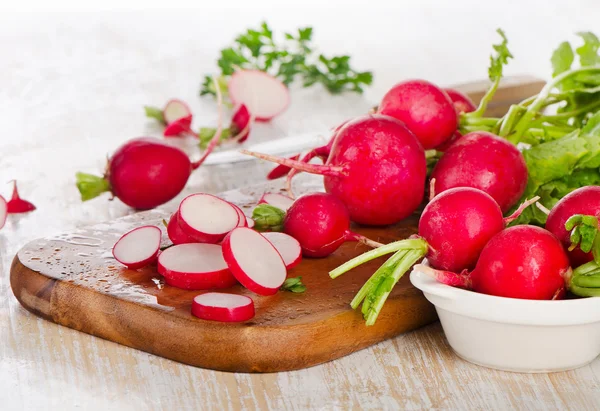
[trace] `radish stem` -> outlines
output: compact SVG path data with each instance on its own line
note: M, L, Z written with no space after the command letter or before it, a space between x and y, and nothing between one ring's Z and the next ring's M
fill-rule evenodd
M298 160L294 160L287 158L281 158L266 154L254 152L246 150L241 150L241 153L255 157L264 160L273 162L313 174L314 174L338 177L344 175L346 175L345 168L341 166L332 166L324 165L308 164Z
M223 129L223 120L222 122L223 113L222 94L219 86L218 85L217 80L213 75L212 80L215 86L216 94L217 98L218 114L218 121L217 130L215 134L210 141L206 149L201 157L198 161L192 163L192 169L195 170L201 166L206 159L214 149L219 143Z
M362 235L349 231L347 231L345 235L346 240L349 241L356 241L363 244L373 248L378 248L384 245L384 244L377 242L366 237Z
M532 199L524 201L517 209L516 211L509 216L503 219L506 226L518 218L527 207L537 202L540 198L539 196L536 196L532 198Z

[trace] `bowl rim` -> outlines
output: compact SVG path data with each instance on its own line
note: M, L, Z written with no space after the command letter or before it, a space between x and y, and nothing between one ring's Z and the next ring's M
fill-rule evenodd
M600 321L600 298L591 297L566 300L529 300L495 296L483 294L446 285L438 282L428 274L413 268L410 274L410 281L415 287L424 292L426 298L436 306L445 310L476 319L505 323L526 325L557 326L587 324ZM425 259L422 264L428 264Z

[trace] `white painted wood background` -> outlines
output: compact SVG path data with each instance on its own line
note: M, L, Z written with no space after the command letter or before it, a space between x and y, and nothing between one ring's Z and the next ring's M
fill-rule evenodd
M466 363L452 354L438 324L410 333L333 362L302 371L263 375L231 374L193 368L108 342L40 320L20 307L10 290L8 278L11 258L28 240L119 216L131 211L118 202L107 202L105 197L81 205L73 181L74 171L101 171L106 154L130 137L159 132L144 119L141 108L145 104L161 104L171 96L188 100L197 114L195 126L215 121L214 103L196 97L201 75L214 69L215 54L238 32L265 19L277 30L312 24L317 45L326 53L348 52L358 68L374 70L375 84L362 99L353 96L331 97L319 90L294 92L292 109L268 126L257 129L254 139L320 130L363 111L395 82L408 77L421 77L446 85L483 78L496 26L506 29L515 58L507 73L528 73L546 77L550 74L549 59L553 47L577 31L596 28L600 17L598 1L380 1L215 1L156 1L132 2L108 0L94 4L64 1L0 3L0 193L8 196L10 186L3 183L16 177L20 181L23 195L36 203L40 210L20 218L12 218L0 234L0 410L24 410L269 409L424 409L428 408L509 409L600 409L600 360L576 371L546 375L514 374L489 370ZM265 165L257 165L252 173L209 168L191 178L188 189L217 191L244 184L265 171Z

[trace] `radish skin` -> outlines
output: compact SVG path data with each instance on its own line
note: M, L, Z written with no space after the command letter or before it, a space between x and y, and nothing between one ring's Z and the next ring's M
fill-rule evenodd
M168 236L172 243L176 245L181 244L194 243L197 241L186 234L181 227L179 223L178 217L178 213L176 212L171 215L171 216L167 225L167 232Z
M290 270L300 263L302 259L302 250L299 242L291 236L284 233L276 232L266 232L261 234L270 241L277 250L283 259L287 269Z
M7 202L7 211L9 214L24 213L34 211L36 208L34 204L28 201L21 198L18 191L17 184L16 180L13 180L13 190L11 199Z
M248 297L234 294L211 292L196 296L193 301L191 311L193 316L206 320L210 320L224 322L240 322L247 321L254 317L255 313L254 303L252 299Z
M288 88L281 81L265 72L258 70L238 70L232 75L228 85L228 89L230 97L234 105L239 105L244 104L257 121L268 121L285 111L289 105L290 100Z
M449 88L444 89L444 90L450 98L455 108L458 113L467 113L475 111L477 107L469 97L463 93L457 90Z
M174 137L179 136L185 134L192 135L196 135L191 128L192 116L193 115L189 115L189 116L178 119L168 124L166 128L164 129L163 134L166 137Z
M230 127L232 136L234 135L233 139L239 143L243 143L248 139L250 132L250 128L252 121L252 117L245 104L241 104L235 111L232 119Z
M185 198L181 203L178 210L178 220L183 232L198 242L205 243L217 243L223 239L230 231L237 227L240 219L238 212L232 204L213 195L202 193L195 193Z
M114 258L129 269L134 270L144 267L156 261L159 252L162 233L160 229L155 226L143 226L134 229L123 235L115 244L112 251Z

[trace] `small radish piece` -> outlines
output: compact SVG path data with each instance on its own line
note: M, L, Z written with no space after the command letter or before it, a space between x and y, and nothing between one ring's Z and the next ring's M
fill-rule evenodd
M285 264L280 254L269 240L259 233L246 227L238 227L229 233L222 242L223 256L235 278L246 288L260 295L272 295L276 293L286 279L287 273Z
M187 235L198 242L207 243L217 243L223 239L230 231L237 227L240 217L237 211L230 203L210 194L198 193L186 197L181 203L178 211L179 215L178 217L180 226Z
M231 100L235 105L244 104L257 121L268 121L286 110L290 102L289 91L286 85L279 80L271 75L259 70L239 70L232 75L228 85L228 89Z
M254 228L255 224L255 222L252 218L248 217L246 217L247 225L248 228Z
M199 295L194 298L191 311L194 316L206 320L210 320L224 322L238 322L247 321L254 317L255 313L254 303L252 299L246 296L226 293L212 292Z
M171 215L171 216L167 225L167 233L172 243L176 245L180 244L195 243L196 241L185 233L181 227L179 223L178 217L178 213L176 212Z
M180 119L189 117L191 123L192 113L189 107L186 103L181 100L177 99L172 99L168 101L163 110L163 117L165 122L169 125L175 122Z
M160 248L161 236L161 230L155 226L143 226L134 229L121 237L114 246L112 252L115 259L124 265L129 269L133 270L141 268L155 261Z
M13 189L12 198L8 201L7 206L7 212L10 214L20 213L24 213L32 211L36 209L35 205L28 201L22 199L19 195L16 180L13 180Z
M172 137L179 136L185 134L192 135L196 135L192 129L191 130L192 115L178 119L173 122L168 124L166 128L164 129L163 134L166 137Z
M246 141L250 133L250 124L252 120L252 117L245 104L241 104L235 111L231 121L230 130L232 136L236 139L238 143L242 143Z
M268 204L278 208L286 212L293 204L294 200L284 195L276 193L264 193L260 200L259 200L258 204Z
M270 241L277 250L283 259L287 269L291 269L301 262L302 256L302 252L300 244L296 239L284 233L276 232L266 232L261 234Z
M477 107L469 97L463 93L457 90L449 88L444 89L450 98L455 108L458 113L467 113L475 111Z
M230 203L233 208L234 206L234 208L238 214L239 220L237 226L238 227L247 227L248 225L248 220L243 211L236 205L232 203Z
M5 225L8 213L6 200L1 196L0 197L0 229L2 229Z
M292 170L290 167L282 165L278 165L272 169L267 175L267 179L270 180L274 180L285 176ZM288 158L294 160L298 160L300 156L300 154L298 154Z
M191 290L201 290L231 287L237 283L224 260L221 246L213 244L180 244L168 248L161 253L158 259L158 272L163 275L167 284L179 288Z

